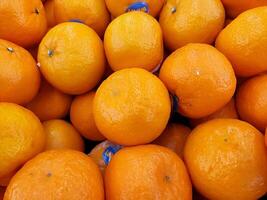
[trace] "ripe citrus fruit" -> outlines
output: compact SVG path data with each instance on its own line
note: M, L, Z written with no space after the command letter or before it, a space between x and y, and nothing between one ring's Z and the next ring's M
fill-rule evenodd
M56 25L55 13L54 8L54 0L49 0L45 2L44 6L46 15L47 23L48 28L50 28Z
M144 11L155 17L159 14L160 11L166 0L156 0L158 1L150 0L118 0L120 1L114 0L105 0L107 7L112 15L112 16L116 17L126 12L137 9L140 10Z
M235 19L224 29L220 33L216 41L216 48L220 50L231 62L235 71L236 75L244 77L252 76L262 72L267 71L267 64L266 66L267 58L267 6L265 7L261 7L249 10L245 12L240 15Z
M246 121L253 125L257 128L262 131L264 131L267 126L267 118L266 114L267 104L267 75L260 75L249 79L242 84L237 93L236 101L237 109L241 119Z
M84 151L84 142L81 136L80 135L71 124L63 120L51 120L43 122L44 130L46 134L47 140L45 148L46 150L61 149L71 149L79 151Z
M4 195L5 191L5 188L0 186L0 200L3 200Z
M101 40L97 34L90 28L84 24L72 22L67 22L58 25L52 28L43 39L39 46L38 59L41 65L40 69L45 78L55 87L65 93L72 94L82 94L92 89L96 85L103 75L105 67L105 59L103 45Z
M160 78L165 84L170 91L178 97L179 109L178 111L183 115L192 118L199 118L207 116L218 110L230 101L235 91L236 85L236 78L232 67L230 63L223 54L222 54L212 46L205 44L199 44L189 44L177 50L168 57L164 62L160 72Z
M32 101L27 104L26 103L26 107L36 114L39 118L42 121L54 119L57 119L65 117L68 113L72 100L71 96L63 93L55 88L53 87L44 80L43 80L38 94L37 95Z
M93 101L95 96L95 92L90 92L84 95L76 96L71 105L70 116L71 121L75 128L86 138L90 140L99 141L104 140L105 138L99 131L96 126L95 121L93 115Z
M10 103L0 103L0 141L0 178L5 177L11 173L37 154L43 150L45 143L45 136L44 131L42 125L36 116L30 111L18 105Z
M177 200L192 200L192 189L190 180L183 162L175 153L167 148L155 145L142 145L140 146L123 148L114 155L105 172L105 178L106 200L124 199L129 199L134 200L138 199Z
M104 200L104 193L102 177L100 171L94 161L86 155L81 152L70 150L55 150L53 151L48 151L40 154L25 164L22 168L12 179L6 191L5 200L25 199L36 200L75 200Z
M245 122L234 119L215 119L200 125L192 131L187 140L184 152L185 160L193 182L197 190L209 199L236 200L238 199L247 200L257 199L263 195L264 195L267 189L267 158L266 149L264 143L264 137L256 128Z
M30 0L32 1L26 0L1 0L0 5L0 11L1 15L0 22L0 38L8 40L22 46L30 46L38 43L44 35L46 33L47 25L44 8L41 0Z
M189 43L206 43L210 44L214 42L218 33L220 32L224 25L225 15L224 9L222 4L220 0L168 0L164 6L161 13L159 21L163 31L164 39L165 44L169 49L174 50L185 45Z
M21 47L14 44L5 40L0 39L0 100L2 102L11 102L19 104L23 104L27 103L32 100L37 93L39 88L40 82L40 74L35 62L33 58L30 53Z
M187 127L181 124L177 124L171 123L173 124L169 124L162 134L156 139L153 143L170 148L172 150L180 156L180 158L183 158L183 154L184 146L188 136L189 135L191 131L190 128Z
M96 93L93 105L93 113L96 124L101 133L109 140L120 145L135 145L149 143L158 137L166 127L171 112L170 100L168 92L163 83L154 75L143 69L135 68L125 69L115 72L104 81L103 81Z
M107 28L104 38L104 45L107 58L111 68L115 71L125 68L130 68L137 67L146 69L150 71L157 67L160 63L163 58L163 43L162 32L159 24L154 18L147 14L139 11L131 12L122 15L112 21Z

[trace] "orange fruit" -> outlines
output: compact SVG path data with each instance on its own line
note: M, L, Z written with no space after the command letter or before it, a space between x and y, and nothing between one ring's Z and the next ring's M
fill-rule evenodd
M45 150L62 149L71 149L79 151L84 151L84 142L81 136L80 135L71 124L63 120L51 120L43 122L43 124L47 139Z
M220 33L216 41L216 48L222 52L231 62L237 76L245 77L252 76L258 74L267 70L266 61L267 63L267 38L265 37L267 34L267 6L265 7L261 7L249 10L245 12L240 15L235 19L224 29ZM255 26L257 28L255 31Z
M53 87L44 80L43 80L38 94L37 95L32 101L27 104L26 103L26 107L36 114L42 122L43 121L54 119L57 119L65 117L68 113L72 101L72 97L69 95L65 94Z
M189 43L205 43L212 44L223 27L224 26L225 14L223 6L220 0L168 0L164 6L161 13L159 21L162 28L164 39L165 44L169 49L174 50L183 46Z
M205 44L189 44L173 52L164 62L160 71L160 78L171 92L177 96L179 103L179 113L187 117L194 118L201 118L209 115L221 108L230 101L235 91L236 85L236 78L232 67L230 63L223 54L222 54L212 46Z
M44 8L41 0L30 0L32 1L26 0L1 0L0 7L1 18L0 19L0 38L3 39L8 40L22 46L31 46L38 43L44 35L46 33L47 25Z
M180 158L183 158L183 154L184 146L188 136L189 135L191 131L190 128L187 127L181 124L177 124L171 123L173 124L169 124L162 134L152 143L156 144L170 148L172 150L180 156Z
M90 140L99 141L104 140L105 138L99 131L96 126L95 121L93 115L93 101L95 96L95 92L92 91L83 95L77 96L76 96L71 105L70 116L71 121L75 128L86 138Z
M157 67L160 63L163 58L163 43L162 32L159 24L154 18L147 14L139 11L135 11L124 14L118 17L111 22L107 28L104 38L104 45L107 59L111 68L115 71L125 68L131 68L135 67L142 68L146 69L150 71Z
M248 123L234 119L215 119L200 125L192 131L187 140L184 152L185 160L194 185L199 192L209 199L236 200L238 199L247 200L257 199L265 194L267 187L267 158L266 149L264 143L264 137L258 130Z
M115 72L104 81L103 81L96 93L93 104L93 113L96 124L101 133L109 140L120 145L134 145L150 143L160 135L167 125L171 109L170 100L168 92L163 83L154 75L143 69L137 68L132 68L130 69L125 69Z
M38 57L41 66L40 68L42 73L51 85L67 94L75 94L75 95L84 93L94 88L103 75L105 68L105 58L103 46L101 39L98 36L93 30L84 24L71 22L67 22L58 25L52 28L43 39L39 46Z
M0 186L0 200L3 200L4 195L5 191L5 188Z
M0 39L0 89L1 93L0 94L0 102L11 102L19 104L24 104L32 100L37 93L39 88L40 82L40 74L35 62L33 58L30 53L21 47L14 44L8 41Z
M267 126L267 118L266 114L267 104L267 75L260 75L249 79L242 84L237 93L236 101L237 109L241 119L246 121L248 122L257 128L262 131L264 131Z
M226 18L224 26L225 27L230 24L233 20L233 19Z
M100 171L94 161L86 155L84 153L72 150L56 150L52 151L48 151L40 154L25 164L12 179L5 193L5 200L25 199L38 200L65 200L69 199L90 200L104 200L104 193L102 177Z
M150 0L118 0L120 1L114 0L105 0L107 7L112 15L112 16L116 17L128 11L132 10L132 7L135 5L140 8L137 10L142 10L147 12L151 15L155 17L160 13L161 9L164 4L166 0L156 0L158 1Z
M0 188L1 186L4 187L8 186L8 185L12 177L15 175L16 171L17 170L13 171L1 178L0 179Z
M178 200L192 200L192 186L183 161L172 151L167 148L155 145L141 145L143 146L130 147L124 148L116 153L106 169L105 178L106 200L125 199L133 200L137 199Z
M47 21L47 25L49 28L55 26L56 24L54 4L54 0L49 0L47 1L46 1L44 5L46 16Z
M57 23L60 23L73 20L75 21L79 21L87 25L93 29L102 37L104 33L106 28L110 21L110 16L105 4L105 0L70 0L66 1L62 0L54 0L54 8L55 18Z
M235 104L235 100L233 97L226 105L212 114L206 117L201 118L197 119L191 119L190 122L194 127L200 124L213 119L223 118L227 118L238 119L237 109L236 108Z
M0 103L0 142L0 178L6 177L30 159L43 150L45 143L45 136L44 131L42 125L36 116L30 111L25 108L15 104L11 103Z

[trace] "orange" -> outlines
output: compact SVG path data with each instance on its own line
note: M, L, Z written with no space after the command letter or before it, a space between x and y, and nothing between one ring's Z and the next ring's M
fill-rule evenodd
M236 108L235 104L235 100L233 97L226 105L212 114L206 117L201 118L197 119L191 119L190 122L194 127L200 124L213 119L223 118L227 118L238 119L237 109Z
M95 96L95 92L92 91L83 95L77 96L76 96L71 105L70 116L71 121L75 128L86 138L90 140L99 141L104 140L105 138L99 131L96 126L95 121L93 115L93 101Z
M0 186L0 200L3 200L4 195L5 191L5 188Z
M187 127L181 124L177 124L171 123L173 124L169 124L162 134L152 143L156 144L170 148L172 150L180 156L180 158L183 158L183 154L184 146L188 136L189 135L191 131L190 128Z
M159 14L160 11L166 0L156 0L158 1L152 0L112 0L105 0L107 7L112 15L112 16L116 17L126 12L134 5L140 3L141 1L142 5L144 5L148 7L148 8L147 12L151 15L155 17ZM141 8L141 10L144 10L144 8Z
M237 93L236 101L237 109L241 119L246 121L248 122L257 128L262 131L264 131L267 126L267 118L266 114L267 104L267 75L260 75L249 79L242 84Z
M234 119L215 119L200 125L192 131L187 140L184 152L185 160L194 185L199 192L209 199L234 200L248 200L257 199L265 194L267 187L267 158L266 149L264 143L264 137L258 130L248 123Z
M16 173L16 169L15 171L13 171L1 178L0 179L0 187L3 186L1 187L6 187L9 183L11 179L14 175Z
M87 25L93 29L102 37L104 33L106 28L110 21L110 16L105 4L105 0L67 0L69 1L61 0L54 0L54 8L55 18L57 23L60 23L73 20L75 21L79 21Z
M79 151L84 151L84 142L81 136L80 135L71 124L63 120L51 120L43 122L44 129L47 137L46 145L45 149L47 150L60 149L71 149Z
M93 104L93 113L96 124L101 133L109 140L120 145L135 145L149 143L158 137L163 131L167 125L170 114L171 108L169 95L167 90L163 83L154 75L143 69L137 68L132 68L130 69L125 69L115 72L104 81L103 81L96 93Z
M0 102L11 102L19 104L24 104L32 100L37 93L39 88L40 82L40 74L35 62L33 58L30 53L21 47L14 44L5 40L0 39L0 92L1 90L0 97Z
M266 6L267 4L267 0L244 0L240 1L226 0L221 0L225 7L227 15L231 17L231 18L235 18L237 16L241 13L249 9L250 9L261 6Z
M41 66L40 68L42 73L51 85L67 94L74 94L76 95L84 93L95 87L103 75L105 68L105 58L103 45L101 40L93 30L84 24L71 22L67 22L58 25L52 28L43 39L39 46L38 57Z
M249 10L245 12L240 15L235 19L224 29L220 33L216 41L216 48L222 52L231 62L234 68L235 72L237 76L246 77L255 75L265 71L267 71L267 64L266 66L267 58L267 6L265 7L261 7Z
M25 108L15 104L11 103L0 103L0 142L0 179L9 175L27 161L43 150L45 143L45 136L44 131L42 125L36 116L30 111Z
M230 24L233 20L234 19L229 19L228 17L225 21L224 27L225 27Z
M107 59L111 68L115 71L125 68L130 68L137 67L146 69L150 71L157 67L160 63L163 58L163 43L162 32L159 24L154 18L147 14L139 11L135 11L124 14L118 17L111 22L107 28L104 38L104 45Z
M170 91L172 93L176 95L178 99L179 107L178 112L185 116L192 118L199 118L207 116L218 110L230 101L235 91L236 85L236 78L232 67L230 63L223 54L222 54L212 46L205 44L199 44L189 44L177 50L168 57L164 62L160 71L160 78L165 84Z
M222 4L220 0L168 0L162 10L159 21L163 31L165 45L171 50L175 50L189 43L205 43L212 44L216 38L217 34L220 32L224 25L225 15L224 9Z
M48 28L50 28L56 25L55 13L54 8L54 0L49 0L45 2L44 6L46 15L47 23Z
M37 95L32 101L27 104L26 103L26 107L36 114L39 118L42 121L54 119L57 119L65 117L68 113L72 100L71 96L63 93L55 88L53 87L44 80L43 80L38 94Z
M52 151L48 151L38 155L23 166L21 170L13 177L6 191L4 200L26 199L35 200L89 200L104 200L104 194L103 183L100 171L91 158L81 152L70 150L56 150Z
M183 162L175 153L167 148L155 145L144 145L140 146L123 148L115 154L112 159L106 170L105 179L106 199L109 200L118 200L116 199L125 200L125 199L132 200L143 199L150 200L154 199L161 200L192 200L192 189L190 180Z
M47 25L44 8L41 0L30 0L32 1L26 0L1 0L0 7L0 38L8 40L22 46L31 46L38 43L44 35L46 33Z

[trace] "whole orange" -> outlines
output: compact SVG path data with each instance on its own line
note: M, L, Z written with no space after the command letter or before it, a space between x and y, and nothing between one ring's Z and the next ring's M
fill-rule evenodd
M167 0L167 2L164 6L160 15L159 21L163 31L165 45L171 50L175 50L189 43L205 43L212 44L216 38L218 34L222 29L224 25L225 16L225 12L222 4L220 0Z
M84 153L72 150L56 150L52 151L48 151L40 154L25 164L12 179L6 190L4 200L28 199L33 200L100 200L104 200L104 190L102 177L100 171L94 161L86 155Z
M50 0L46 1L44 5L46 16L48 28L50 28L56 25L55 13L54 4L54 0Z
M110 67L115 71L125 68L131 68L135 67L142 68L146 69L150 71L157 67L163 59L163 43L162 32L159 24L156 19L149 15L145 13L139 11L135 11L124 14L118 17L111 22L107 28L104 38L104 43L105 51Z
M264 137L258 130L248 123L234 119L215 119L200 125L192 131L187 140L184 152L185 160L194 185L198 191L209 199L234 200L240 199L247 200L258 199L266 193L267 187L267 158L266 149L264 143Z
M105 58L103 45L101 40L97 34L90 28L84 24L73 22L67 22L58 25L52 28L43 39L39 46L38 57L41 66L40 68L42 73L51 85L67 94L75 94L75 95L84 93L94 88L103 75L105 67Z
M160 71L160 78L165 84L171 93L177 96L178 100L178 112L185 116L192 118L199 118L207 116L218 110L230 101L235 91L236 85L236 78L231 63L227 60L225 56L212 46L205 44L189 44L173 52L164 62Z

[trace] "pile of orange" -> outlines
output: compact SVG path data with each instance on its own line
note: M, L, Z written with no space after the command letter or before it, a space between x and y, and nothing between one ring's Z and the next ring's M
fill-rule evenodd
M220 200L251 200L264 199L267 192L267 0L119 0L0 0L0 200L197 200L201 199Z

